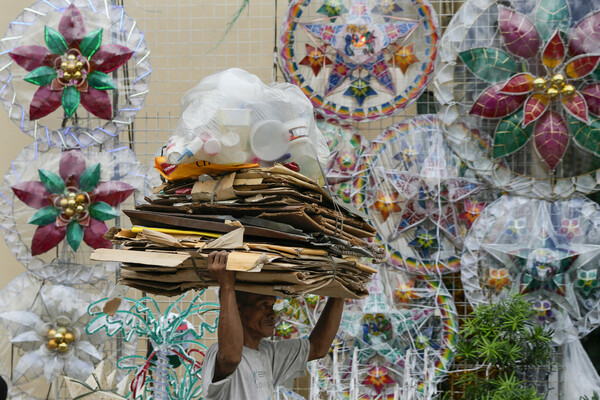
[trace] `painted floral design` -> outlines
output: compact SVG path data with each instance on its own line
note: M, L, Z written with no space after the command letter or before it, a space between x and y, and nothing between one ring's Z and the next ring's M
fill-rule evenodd
M112 106L108 91L116 88L108 73L115 71L130 59L134 51L124 46L113 44L102 44L103 28L87 33L84 20L77 7L72 4L64 11L57 30L45 25L44 36L46 47L36 45L17 47L10 52L10 57L20 66L30 72L24 79L28 82L40 86L34 95L30 105L29 116L30 120L36 120L46 116L62 106L67 117L71 117L81 104L88 112L100 118L110 120L112 116Z
M600 55L591 52L590 39L600 38L600 13L596 12L584 17L575 27L568 29L571 16L568 5L562 0L542 0L533 20L513 9L498 4L498 26L504 49L492 48L475 48L462 52L458 55L472 73L491 85L480 94L470 110L470 114L485 118L496 118L501 119L496 128L492 154L495 159L514 153L521 148L533 137L533 144L543 164L551 171L555 170L565 154L571 138L580 146L596 154L599 150L596 140L590 140L592 131L599 122L595 117L600 116L600 86L595 71L600 61Z
M38 169L40 181L24 181L12 186L13 193L27 205L37 210L28 223L38 226L32 239L31 252L34 256L44 253L58 245L66 237L70 247L75 251L79 248L82 240L92 248L111 248L111 243L103 237L108 229L104 221L116 218L119 213L113 208L128 198L134 191L134 187L126 183L116 181L100 182L101 167L99 163L86 168L86 162L83 154L78 149L62 152L59 168L59 174L43 169Z
M385 366L373 366L368 372L368 374L361 384L366 385L372 386L379 395L383 390L384 385L391 385L396 383L396 381L390 377L388 370Z

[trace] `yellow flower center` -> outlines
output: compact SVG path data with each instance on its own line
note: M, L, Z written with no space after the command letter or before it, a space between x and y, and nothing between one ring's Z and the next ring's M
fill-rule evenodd
M52 328L48 330L47 334L48 340L47 344L47 348L54 351L63 352L63 353L69 350L69 344L73 343L75 339L75 335L65 327L61 326L57 328Z
M60 66L61 74L61 79L66 83L73 83L77 84L82 81L86 72L84 69L84 63L77 57L73 54L69 54L66 60L63 60Z

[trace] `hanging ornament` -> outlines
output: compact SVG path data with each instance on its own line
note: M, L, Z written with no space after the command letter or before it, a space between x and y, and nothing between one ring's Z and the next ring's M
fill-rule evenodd
M10 117L23 131L36 139L47 141L49 145L67 148L84 147L101 143L115 136L132 122L135 115L141 108L148 89L150 72L149 51L144 40L144 36L136 27L136 22L125 14L122 7L98 0L68 2L63 0L39 1L26 9L14 20L0 44L0 78L5 84L0 93L0 98Z
M45 399L48 393L52 393L54 399L67 399L63 380L59 377L66 376L81 380L87 379L94 369L94 365L103 360L116 368L117 342L101 334L89 335L85 332L85 327L91 319L87 314L88 306L94 298L105 296L113 285L106 281L98 281L93 284L70 286L59 285L40 280L30 273L25 273L12 280L0 293L0 332L8 337L8 344L0 355L4 367L12 370L11 392L16 398L33 399ZM136 351L126 345L121 351Z
M12 163L0 188L3 216L0 221L8 246L19 261L31 271L45 279L86 282L106 275L115 270L104 271L102 265L92 266L93 272L84 267L91 264L85 248L111 247L111 243L103 237L108 229L107 224L119 216L116 207L127 201L132 205L132 195L137 188L141 188L143 177L141 166L128 148L94 148L62 151L55 148L44 148L40 143L34 143L24 149Z
M353 182L354 191L352 197L354 205L365 212L370 222L379 231L375 239L384 245L390 254L390 262L401 269L423 274L437 274L457 271L460 265L459 251L470 222L474 221L485 203L476 201L474 196L481 190L478 180L467 172L459 158L453 154L444 139L435 116L421 115L389 127L373 141L363 154L359 169Z
M426 87L436 59L438 37L436 16L430 4L425 0L391 2L386 0L296 0L291 2L282 27L280 58L287 80L299 86L317 109L328 117L358 121L390 116L404 109L416 99Z
M205 291L201 290L183 307L184 295L170 304L163 313L155 299L145 297L138 300L126 298L126 306L121 305L112 315L107 314L106 306L114 301L121 302L121 300L104 298L90 305L89 313L93 318L86 329L87 334L102 332L109 336L121 335L126 343L135 337L147 337L150 343L149 351L145 356L137 355L129 355L119 359L119 367L136 373L130 386L133 398L140 396L161 400L173 399L188 400L199 398L202 392L201 383L201 362L196 359L203 356L207 348L203 341L206 332L215 333L217 326L215 315L218 311L219 304L203 301ZM193 318L200 321L197 329L187 320ZM183 367L183 372L177 373L175 368Z
M452 20L442 40L441 53L442 64L436 76L436 96L442 107L440 111L441 124L454 150L470 168L501 189L518 194L551 200L568 198L575 193L588 194L599 189L597 176L600 165L600 146L596 138L598 131L600 76L597 71L600 60L600 44L596 38L600 29L599 1L582 3L569 0L539 0L527 4L517 1L500 4L493 0L467 1Z
M554 202L507 196L503 196L487 208L473 225L465 242L465 252L462 258L462 280L466 295L472 305L497 301L508 296L519 293L532 303L538 322L548 325L555 330L554 341L559 344L570 341L586 334L597 326L600 295L598 277L598 268L600 261L600 209L597 204L583 198Z
M327 165L324 169L327 182L333 194L346 203L351 203L352 185L352 180L358 169L362 154L368 145L368 141L355 129L349 126L340 125L320 119L316 121L318 127L325 137L330 151L330 157Z
M370 296L366 299L346 302L345 309L338 334L326 358L316 361L317 367L309 367L309 371L314 371L312 389L342 398L393 398L396 384L402 394L430 392L444 376L452 360L457 331L456 311L451 297L441 281L400 271L383 265L369 287ZM275 308L279 313L279 320L298 329L290 337L308 337L322 310L326 300L320 297L315 307L306 299L278 299Z

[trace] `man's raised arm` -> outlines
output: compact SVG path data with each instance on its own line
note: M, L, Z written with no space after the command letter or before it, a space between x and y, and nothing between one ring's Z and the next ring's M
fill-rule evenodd
M235 272L225 270L226 266L228 254L226 251L214 251L208 255L208 271L219 284L220 310L218 324L218 351L216 357L215 370L213 376L213 383L222 380L235 371L242 358L243 342L243 331L235 295Z
M338 298L328 298L326 305L314 328L309 337L310 345L310 350L308 360L309 361L326 356L339 328L340 321L342 316L344 305L344 299Z

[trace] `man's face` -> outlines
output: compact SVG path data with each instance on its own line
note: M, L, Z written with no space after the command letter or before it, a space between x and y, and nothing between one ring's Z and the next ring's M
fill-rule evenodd
M262 338L271 336L275 327L276 322L275 313L273 309L273 306L276 300L275 296L270 296L255 294L249 294L247 304L243 304L239 306L241 320L242 324L247 331L254 336Z

